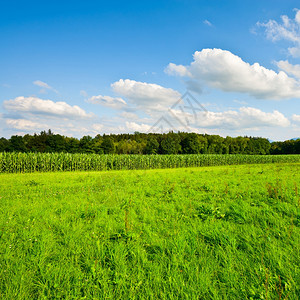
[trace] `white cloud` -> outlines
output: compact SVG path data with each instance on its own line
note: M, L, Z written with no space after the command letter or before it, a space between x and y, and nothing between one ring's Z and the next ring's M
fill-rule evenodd
M297 58L300 57L300 45L297 49L297 47L292 47L288 48L289 51L292 56Z
M269 20L268 22L264 23L257 22L257 26L265 28L265 32L268 39L272 40L274 42L281 40L285 40L291 42L295 46L288 48L290 55L296 57L300 57L300 11L296 9L295 19L290 19L288 16L284 15L281 16L281 23L279 23L275 20Z
M30 120L22 119L7 119L6 121L6 125L10 128L16 129L19 130L35 130L48 128L48 125L39 123L38 122L34 122Z
M150 114L154 111L162 111L167 109L173 104L181 97L180 93L170 88L166 88L159 85L150 83L142 82L127 79L125 80L121 79L111 85L114 91L115 92L127 98L131 103L135 105L140 109Z
M177 74L180 76L187 76L200 82L205 82L215 88L228 92L235 92L246 93L254 97L262 99L272 99L277 100L300 97L300 83L293 78L288 77L286 73L281 71L277 73L256 63L252 65L243 61L241 58L228 51L220 49L204 49L201 51L196 51L194 55L194 61L188 66L177 65L170 63L165 71L170 74Z
M277 66L282 70L287 73L296 77L300 79L300 65L294 65L290 64L287 60L285 61L281 60L283 61L280 61L276 62Z
M189 70L186 66L181 65L177 65L173 63L169 63L169 65L165 68L165 72L170 75L176 75L184 77L193 77L192 73Z
M94 115L86 113L83 109L78 106L72 106L64 102L54 102L51 100L45 100L35 97L25 97L21 96L14 99L9 100L5 100L3 103L4 108L8 110L13 112L28 113L38 115L52 116L56 117L67 118L90 118Z
M205 128L214 128L234 130L247 129L258 129L262 127L286 127L290 125L289 121L283 114L276 110L271 113L267 113L260 110L256 108L248 107L241 107L238 111L232 110L221 112L214 112L210 111L206 112L199 112L194 120L194 124L200 127ZM184 123L187 120L192 121L194 116L186 112L182 113L181 111L171 110L174 115Z
M300 10L296 9L295 12L296 10L295 20L298 25L300 25Z
M51 87L46 83L39 80L37 80L32 83L38 86L41 87L48 89L52 89L52 87Z
M114 97L98 95L99 96L94 96L90 97L87 101L90 103L95 104L99 104L108 107L118 109L123 107L128 104L123 100L124 99L118 97Z
M300 115L293 114L292 116L292 120L296 122L300 122Z
M102 131L104 127L103 124L93 124L92 127L94 131L98 132L98 133Z
M135 115L137 114L130 112L125 112L127 111L123 112L119 115L122 117L126 119L130 119L134 120L139 119L138 115Z
M235 100L232 101L234 102L241 105L247 105L248 103L246 101L240 100L235 99Z
M40 93L45 93L47 89L48 90L51 90L55 92L56 93L57 93L59 92L52 87L46 83L42 81L38 80L37 80L33 82L33 84L38 86L42 88L40 91Z
M147 132L151 127L150 125L146 124L140 124L133 122L126 122L125 125L126 123L126 127L129 131L133 132L135 131L142 132Z
M212 27L213 26L211 22L207 20L204 20L203 22L204 24L209 26Z

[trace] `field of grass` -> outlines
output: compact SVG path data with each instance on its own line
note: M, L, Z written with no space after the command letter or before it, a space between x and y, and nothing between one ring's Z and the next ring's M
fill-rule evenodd
M179 169L92 172L69 172L18 174L0 174L0 299L300 299L300 164L274 164L225 166Z

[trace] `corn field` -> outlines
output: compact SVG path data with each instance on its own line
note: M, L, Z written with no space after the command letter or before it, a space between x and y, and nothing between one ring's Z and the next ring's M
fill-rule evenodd
M52 153L0 153L0 173L17 173L40 172L69 171L94 171L117 170L149 169L162 168L170 168L193 167L208 166L227 165L250 164L279 163L294 163L300 162L300 155L270 155L266 156L260 155L222 155L212 154L178 155L108 155L86 154Z

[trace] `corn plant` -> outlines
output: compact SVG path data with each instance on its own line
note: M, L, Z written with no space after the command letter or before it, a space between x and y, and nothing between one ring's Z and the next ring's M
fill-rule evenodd
M73 171L94 171L117 170L149 169L162 168L173 168L192 167L211 166L228 165L251 164L280 163L300 163L300 155L227 155L209 154L163 155L118 155L108 154L106 155L88 154L52 153L0 153L0 173L17 173L40 172Z

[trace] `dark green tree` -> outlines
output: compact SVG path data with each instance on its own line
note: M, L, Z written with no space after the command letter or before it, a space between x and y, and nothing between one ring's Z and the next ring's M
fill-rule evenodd
M1 138L0 139L0 152L8 151L9 149L8 150L9 146L9 141L3 137Z
M143 153L146 154L157 154L159 149L159 144L156 138L154 137L150 137L147 141L147 143L144 149Z
M201 147L200 141L197 134L195 133L191 133L187 135L181 142L182 153L187 154L196 154L200 153Z
M84 136L80 139L79 146L79 152L82 153L94 153L93 144L93 138L90 136Z
M21 152L26 152L26 148L24 143L23 138L24 137L20 136L15 135L17 136L12 136L9 140L8 150L12 152L12 151Z
M104 154L113 154L115 151L115 147L114 142L112 138L108 136L104 136L103 139L102 143L101 144L101 149L102 149Z
M62 136L58 134L50 134L52 135L48 135L46 142L46 147L45 152L62 152L66 150L66 142L63 136Z
M169 134L164 134L161 141L160 146L160 153L163 154L177 154L181 152L180 138L178 134L171 132L167 133Z

